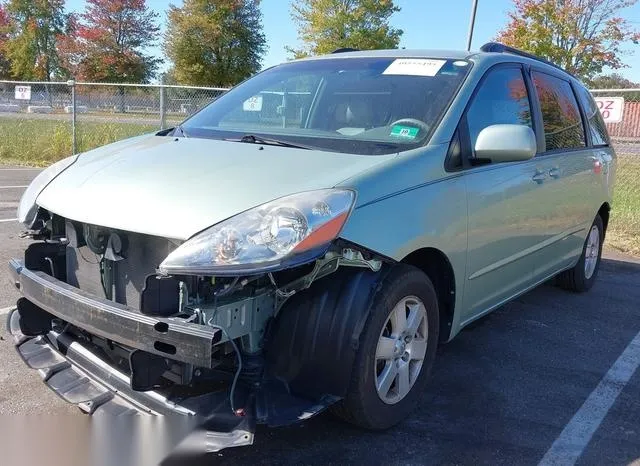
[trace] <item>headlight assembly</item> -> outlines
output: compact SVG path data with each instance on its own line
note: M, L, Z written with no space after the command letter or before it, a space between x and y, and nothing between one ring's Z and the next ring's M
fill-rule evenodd
M355 200L355 192L343 189L329 189L299 193L278 199L241 213L200 233L184 243L167 257L159 267L161 274L223 275L231 273L256 273L279 268L284 263L302 257L327 245L338 236L347 219Z
M56 177L76 160L77 156L72 156L61 160L53 164L38 174L38 175L30 184L22 196L18 208L17 214L18 220L29 228L33 225L37 211L36 200L41 191Z

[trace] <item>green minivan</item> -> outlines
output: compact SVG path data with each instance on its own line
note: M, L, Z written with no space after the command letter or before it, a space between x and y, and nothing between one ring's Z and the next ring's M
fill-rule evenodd
M195 416L211 432L209 450L252 443L255 423L282 425L308 418L326 408L349 421L368 429L387 429L411 414L428 380L438 344L452 339L464 326L553 277L560 286L575 292L587 291L596 279L610 212L616 158L594 99L578 80L547 61L493 42L477 52L395 50L377 51L340 50L333 54L297 60L269 68L234 88L174 128L108 145L58 162L41 173L24 193L17 213L32 240L23 257L9 261L12 278L22 295L7 322L21 356L60 396L90 414L142 413Z

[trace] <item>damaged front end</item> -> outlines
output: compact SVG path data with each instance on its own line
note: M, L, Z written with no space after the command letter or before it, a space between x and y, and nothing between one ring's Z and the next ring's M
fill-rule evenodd
M243 225L214 227L185 242L77 222L40 209L28 235L35 240L25 252L24 260L10 260L12 280L23 295L7 322L20 354L29 367L36 369L51 389L89 414L145 414L192 415L207 433L207 451L252 443L255 424L284 425L311 417L345 395L362 328L368 314L371 297L386 270L384 258L336 238L353 204L352 198L344 207L329 201L313 204L312 208L286 211L265 228L278 239L275 224L286 230L281 252L266 240L263 227L260 239L246 240L252 233L242 232ZM259 266L238 259L250 249L258 247ZM300 212L309 231L301 235L295 223ZM314 227L311 215L326 216L329 211L332 218ZM337 211L341 224L329 225ZM291 251L306 241L307 245L291 255ZM276 252L268 257L265 248Z

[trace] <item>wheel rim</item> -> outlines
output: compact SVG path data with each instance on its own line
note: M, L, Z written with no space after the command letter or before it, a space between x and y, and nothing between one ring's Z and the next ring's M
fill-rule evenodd
M599 255L600 245L600 236L598 227L595 225L592 227L587 240L585 252L585 259L584 263L585 269L585 278L590 279L594 274Z
M389 315L381 332L376 349L376 354L374 366L376 377L376 388L378 395L382 401L388 404L395 404L402 400L410 391L418 377L422 368L427 349L428 325L425 306L421 300L414 296L408 296L399 301Z

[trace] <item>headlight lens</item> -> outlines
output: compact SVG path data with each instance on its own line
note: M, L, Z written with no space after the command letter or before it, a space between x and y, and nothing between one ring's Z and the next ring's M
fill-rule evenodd
M284 260L326 245L338 236L356 199L353 191L340 189L329 189L300 193L278 199L247 211L220 223L202 232L184 243L167 257L159 267L160 272L164 274L183 274L218 275L228 272L245 273L255 272L276 268Z
M77 156L72 156L61 160L53 164L41 172L30 184L22 196L18 207L17 216L19 221L28 227L32 226L37 211L36 200L41 191L57 176L68 167L76 160Z

